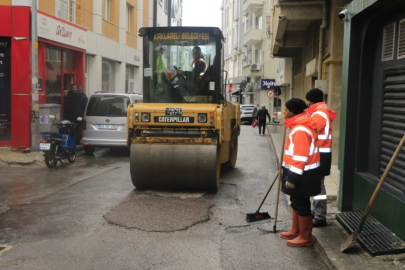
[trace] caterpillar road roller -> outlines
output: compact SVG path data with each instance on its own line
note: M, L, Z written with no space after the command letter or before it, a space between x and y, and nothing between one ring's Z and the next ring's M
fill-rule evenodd
M240 106L224 99L226 92L227 72L222 69L222 49L224 38L219 28L209 27L155 27L139 29L139 34L143 39L143 103L129 105L127 113L127 142L131 149L130 160L130 170L132 182L136 188L145 189L206 190L216 191L219 186L221 165L235 167L238 149L238 138L240 131Z

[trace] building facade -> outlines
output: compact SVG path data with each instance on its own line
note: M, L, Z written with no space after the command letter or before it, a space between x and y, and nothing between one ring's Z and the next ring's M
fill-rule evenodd
M283 1L273 0L272 20L273 42L271 48L271 55L284 59L280 62L278 83L282 91L282 107L286 100L293 97L305 100L306 93L311 89L316 87L322 89L325 95L325 100L329 107L336 112L336 118L332 125L333 132L332 165L331 179L337 184L339 178L338 163L341 98L341 90L344 24L338 15L351 0L299 1L295 0Z
M242 104L264 104L269 108L271 113L277 104L278 97L269 98L267 95L268 91L275 89L275 81L277 76L278 60L270 55L271 36L272 34L270 30L271 1L239 0L223 0L222 5L222 30L226 41L224 49L224 67L228 72L229 93L228 98L236 101L238 94L241 89L241 82L246 81L247 83L245 89L242 89Z
M366 207L382 175L405 132L404 108L405 100L405 2L400 0L354 0L347 8L347 12L344 21L344 44L341 105L341 116L339 168L341 172L340 182L339 207L342 211L361 210ZM383 224L403 239L405 238L405 152L403 147L372 207L371 214Z
M38 56L38 78L31 78L31 46L32 42L30 34L31 22L31 0L0 0L0 16L2 20L0 31L1 56L0 63L0 145L8 145L14 148L34 148L39 138L39 130L42 123L48 122L48 118L39 114L38 106L32 104L60 104L60 117L63 118L64 90L70 90L73 84L81 85L88 97L98 91L117 93L143 93L137 82L142 81L142 42L138 35L138 28L145 26L153 26L153 0L38 0L37 24L38 42L37 46ZM181 14L176 10L176 22L181 22ZM168 15L163 15L160 19L168 24ZM33 93L31 83L37 83L38 87Z

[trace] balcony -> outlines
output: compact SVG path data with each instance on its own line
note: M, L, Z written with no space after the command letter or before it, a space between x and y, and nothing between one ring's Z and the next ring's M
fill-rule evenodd
M245 66L242 69L242 74L243 76L254 77L261 77L262 73L261 71L262 65L260 64L254 64L253 62L253 64Z
M243 5L243 13L255 13L262 9L263 7L263 0L244 0Z
M323 5L319 2L313 2L313 4L304 5L299 1L290 1L286 2L278 2L275 6L275 10L272 23L273 27L273 42L272 55L280 57L292 57L296 54L297 50L301 50L305 46L306 31L311 23L314 21L321 21L323 17Z
M264 32L260 29L254 29L250 28L247 32L246 31L243 37L243 46L255 45L262 41L262 32Z

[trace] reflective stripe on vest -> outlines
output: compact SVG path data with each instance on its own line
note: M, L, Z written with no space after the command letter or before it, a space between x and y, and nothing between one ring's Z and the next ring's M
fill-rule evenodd
M204 71L200 73L198 77L201 78L202 78L202 77L205 73L207 69L207 65L206 61L202 58L199 59L194 61L193 62L191 66L193 70L195 67L195 63L198 61L200 61L204 63L205 65Z
M305 127L301 126L297 126L299 127L294 128L292 132L291 132L289 136L290 138L290 144L288 150L289 154L288 155L292 156L294 152L294 146L292 136L297 131L303 131L309 134L311 137L312 138L311 143L309 155L311 156L312 155L318 151L318 148L315 148L313 135L312 132Z
M318 137L319 140L331 140L333 135L329 134L330 129L330 125L329 120L327 116L324 112L320 111L317 111L313 113L311 117L312 117L317 114L324 118L326 121L325 129L324 130L324 134L319 134Z
M304 171L307 171L318 168L320 166L320 162L318 162L311 164L305 166L304 170L302 170L289 164L286 164L284 161L282 166L291 171L300 175L302 175Z

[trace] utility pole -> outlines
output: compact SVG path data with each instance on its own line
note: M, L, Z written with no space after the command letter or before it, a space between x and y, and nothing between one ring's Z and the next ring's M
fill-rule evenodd
M32 111L31 132L31 149L36 150L38 144L38 140L37 136L39 129L39 112L38 89L38 48L37 25L37 0L32 0L31 3L31 58L32 56L31 62L32 82L31 80L32 86L32 92L31 90L32 98Z
M172 18L171 19L172 15L172 0L167 0L168 5L167 9L168 7L168 24L167 24L169 28L171 26Z

